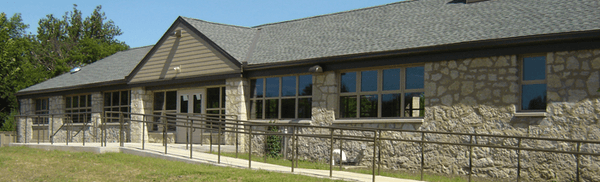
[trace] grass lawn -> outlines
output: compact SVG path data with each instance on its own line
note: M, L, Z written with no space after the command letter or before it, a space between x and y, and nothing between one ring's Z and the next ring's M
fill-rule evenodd
M257 181L261 182L272 181L333 181L329 179L317 178L299 175L279 173L260 170L241 169L226 167L219 167L208 165L198 165L152 158L120 153L111 153L99 154L80 152L48 151L23 147L0 147L0 181Z

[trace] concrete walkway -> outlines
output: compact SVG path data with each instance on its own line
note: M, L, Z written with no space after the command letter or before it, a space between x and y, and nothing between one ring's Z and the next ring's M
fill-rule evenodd
M167 154L165 154L165 147L158 143L146 143L143 151L141 143L125 143L125 147L119 147L119 143L108 143L108 147L101 147L99 143L87 143L83 147L81 143L69 143L69 146L64 143L55 143L52 145L49 143L30 143L26 144L18 143L13 143L9 146L26 146L34 148L49 150L58 150L80 152L84 151L97 153L114 152L121 152L141 156L158 158L175 161L180 161L195 164L207 164L225 167L248 168L249 164L248 160L222 156L220 158L220 163L217 155L206 153L210 146L206 145L193 145L192 158L190 158L190 151L186 149L185 144L167 144ZM258 169L276 172L289 173L310 176L324 178L329 178L330 170L323 170L296 168L291 173L291 167L275 165L261 162L251 161L251 169ZM344 171L335 171L334 169L331 179L337 179L349 181L372 181L373 175L348 172ZM415 180L411 180L394 178L382 176L376 176L374 181L395 182L418 182ZM235 152L235 146L225 146L221 145L221 152ZM217 152L217 147L215 144L212 151Z

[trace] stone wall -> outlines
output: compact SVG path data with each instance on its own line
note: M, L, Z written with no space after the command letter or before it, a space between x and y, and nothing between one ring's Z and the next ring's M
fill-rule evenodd
M31 118L19 117L17 120L16 126L17 136L17 142L21 143L25 143L30 141L32 137L32 120ZM35 109L33 101L33 99L20 99L19 101L20 111L20 115L30 115L34 113L34 109Z
M249 83L248 79L242 78L231 78L226 80L226 112L225 110L226 115L233 115L237 116L237 118L231 117L228 116L228 119L232 119L247 120L247 108L249 93ZM235 133L227 133L225 136L225 144L230 145L235 145L236 139ZM247 137L246 135L238 135L238 144L245 144ZM246 145L241 145L241 150L245 150L243 147ZM241 125L240 128L244 128Z
M334 125L368 128L397 128L409 130L450 132L573 139L598 141L600 137L600 96L598 92L600 72L600 50L581 50L579 51L546 53L546 73L548 102L545 117L532 116L525 117L514 114L518 113L520 90L519 82L520 68L517 55L476 58L425 63L425 83L426 111L423 123L379 123L369 124L363 123ZM575 180L575 172L576 164L574 155L521 151L521 177L526 180L545 180L566 181ZM486 148L473 148L473 175L477 177L514 178L517 172L517 153L513 150ZM335 123L334 118L338 101L336 72L313 74L313 125L326 126ZM438 173L468 175L469 148L462 146L436 145L425 145L425 170ZM420 156L421 150L420 145L406 142L388 142L382 142L382 167L392 169L416 170L420 169ZM300 159L328 161L330 140L301 138L299 143L300 147ZM505 140L481 137L468 137L428 134L424 138L431 141L516 146L518 140ZM582 179L586 181L600 181L600 157L582 156L580 167ZM367 145L364 157L360 165L370 166L373 154L372 142L343 142L343 148L349 158L356 157L361 145ZM524 140L521 146L555 150L576 151L576 144L563 142L528 141ZM383 137L402 139L421 140L420 134L405 132L382 132ZM600 145L583 144L580 151L599 153ZM302 129L300 133L311 134L329 134L329 131L321 131L317 129ZM372 136L372 133L364 132L351 133L358 136ZM337 140L334 145L335 150L340 147Z
M142 87L136 87L131 89L131 113L144 114L152 114L153 100L153 91L147 91ZM147 128L143 123L139 122L131 122L131 142L142 142L142 139L148 142ZM131 118L133 120L142 121L145 117L142 115L132 115ZM151 119L147 119L148 121ZM145 133L145 135L142 134Z

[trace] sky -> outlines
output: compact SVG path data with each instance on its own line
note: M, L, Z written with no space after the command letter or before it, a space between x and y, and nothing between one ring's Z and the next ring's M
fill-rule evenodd
M65 13L73 10L73 4L77 4L77 9L81 11L84 18L92 13L96 6L100 5L107 18L113 21L124 33L116 38L123 41L132 48L150 45L154 45L177 18L179 16L194 18L212 22L249 27L266 24L344 11L392 3L400 0L201 0L191 1L177 0L173 1L155 0L148 1L118 0L89 1L47 0L31 1L27 0L0 0L0 11L11 17L16 13L20 13L24 23L31 27L26 31L36 35L38 21L50 13L57 17L62 17Z

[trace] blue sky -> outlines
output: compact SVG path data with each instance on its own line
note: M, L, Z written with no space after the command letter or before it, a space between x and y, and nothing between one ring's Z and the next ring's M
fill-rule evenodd
M299 0L295 1L287 0L212 0L184 1L180 0L172 1L157 0L147 1L114 0L92 1L41 0L37 1L19 0L0 0L0 12L6 13L9 17L16 13L21 13L24 23L31 25L28 31L35 34L37 30L37 22L48 14L60 17L66 12L72 10L74 4L78 5L78 10L82 11L84 17L88 17L97 5L102 5L102 9L108 18L114 21L117 26L122 30L124 34L116 38L133 47L137 47L155 44L178 16L184 16L214 22L242 26L252 26L338 12L392 3L401 0Z

